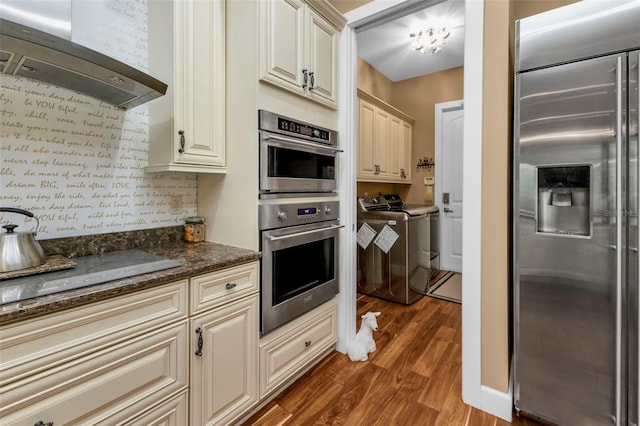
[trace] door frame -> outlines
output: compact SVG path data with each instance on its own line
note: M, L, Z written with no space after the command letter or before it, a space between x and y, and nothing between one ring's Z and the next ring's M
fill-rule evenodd
M464 114L464 100L456 100L454 101L444 102L435 104L435 151L434 155L435 163L435 186L434 203L441 206L440 213L440 251L441 258L440 263L442 266L442 237L444 235L444 204L441 202L443 190L443 168L437 165L442 165L443 135L443 129L441 125L442 117L445 112L453 110L462 109ZM458 170L464 176L463 167ZM464 224L464 215L462 219Z
M513 389L511 385L507 393L482 385L481 285L482 229L482 161L482 130L484 23L484 0L465 0L465 12L464 85L465 120L464 126L463 191L465 195L465 206L463 210L463 251L465 258L463 265L463 297L465 303L462 309L462 394L463 402L511 422L513 403ZM339 314L337 351L345 352L356 331L356 237L357 211L356 207L357 117L357 57L356 30L364 25L389 16L399 10L419 9L438 2L429 0L407 0L401 1L375 0L345 14L347 24L340 34L339 87L339 127L341 143L344 153L339 164L339 190L341 205L341 220L345 226L341 234Z

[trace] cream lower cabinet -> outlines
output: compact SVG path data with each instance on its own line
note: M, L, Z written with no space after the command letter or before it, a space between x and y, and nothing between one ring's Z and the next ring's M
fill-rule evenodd
M260 33L259 58L260 79L337 110L338 40L339 31L344 25L344 19L327 1L275 0L259 1L259 29Z
M0 327L0 425L66 424L141 425L162 424L180 426L228 425L236 422L258 406L259 402L279 391L297 375L309 368L333 349L337 338L337 302L335 298L259 339L259 262L250 262L131 294Z
M225 0L200 1L196 0L153 1L148 4L149 48L149 68L151 73L169 86L166 95L149 103L149 161L145 172L157 172L174 171L208 173L226 173L225 124Z
M275 330L261 339L260 344L260 393L261 399L267 397L302 371L307 368L328 351L332 350L337 339L337 297L332 300Z
M363 91L358 90L358 165L357 180L367 182L411 183L411 159L413 118L405 114L381 100Z
M142 415L131 420L127 425L144 426L182 426L189 425L188 410L188 392L184 391L183 393L153 408Z
M64 424L101 424L110 425L128 423L186 392L189 384L188 332L186 280L145 291L22 322L0 328L0 337L2 383L0 387L0 425ZM187 414L183 405L180 417Z
M258 402L258 372L259 312L258 278L259 262L254 262L191 278L191 378L190 382L191 414L191 424L200 426L209 425L227 425L242 415Z
M259 298L256 294L191 319L192 342L191 349L192 356L191 375L191 424L196 425L219 425L228 424L246 411L258 400L257 371Z

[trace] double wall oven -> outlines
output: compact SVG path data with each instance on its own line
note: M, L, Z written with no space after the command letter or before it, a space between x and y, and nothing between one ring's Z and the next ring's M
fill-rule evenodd
M339 216L340 208L337 198L336 164L337 146L337 132L260 109L259 114L260 187L259 206L260 248L262 253L261 268L261 331L263 335L329 300L338 293Z

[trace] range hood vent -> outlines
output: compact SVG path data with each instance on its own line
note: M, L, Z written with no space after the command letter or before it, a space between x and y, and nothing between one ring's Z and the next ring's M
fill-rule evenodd
M0 72L49 83L85 94L124 109L129 109L164 95L167 89L167 85L143 72L103 54L52 34L15 22L0 18Z

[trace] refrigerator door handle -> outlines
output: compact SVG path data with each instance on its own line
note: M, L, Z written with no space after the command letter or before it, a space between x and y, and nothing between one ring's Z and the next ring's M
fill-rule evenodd
M622 351L622 250L621 246L622 240L622 216L623 200L622 193L623 187L622 152L623 148L622 117L623 89L623 56L618 56L616 67L616 160L616 325L616 356L615 360L616 364L615 417L615 425L620 426L621 412L621 397Z

